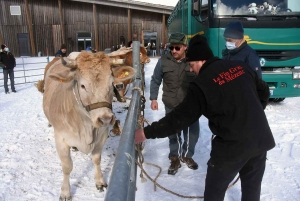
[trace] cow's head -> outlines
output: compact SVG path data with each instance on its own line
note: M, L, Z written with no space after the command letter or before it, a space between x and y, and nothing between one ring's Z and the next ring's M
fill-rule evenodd
M114 62L120 62L120 60L114 60L112 63L109 57L104 54L104 52L99 52L94 54L90 52L83 51L77 55L75 59L70 55L66 62L62 57L62 64L67 68L64 71L56 73L52 73L48 76L55 80L65 83L70 83L72 80L72 84L70 87L74 94L74 105L80 108L81 112L89 116L94 127L108 126L114 124L115 118L112 109L112 102L114 90L113 85L114 80L121 81L133 78L135 71L129 66L122 66L111 68ZM120 76L123 72L127 72L125 76L121 77Z
M123 47L118 50L113 52L107 55L111 58L118 59L124 59L125 65L129 66L133 66L132 55L133 53L132 48L127 48ZM121 101L124 102L126 101L124 97L126 93L126 89L128 84L130 84L132 80L126 79L127 80L119 81L120 82L116 81L114 83L119 92L120 98L121 96ZM144 46L140 46L140 63L142 64L149 63L150 61L149 57L147 56L147 52L145 47Z

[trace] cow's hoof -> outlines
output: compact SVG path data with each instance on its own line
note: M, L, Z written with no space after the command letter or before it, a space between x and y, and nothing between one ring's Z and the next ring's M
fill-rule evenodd
M98 191L103 192L105 187L106 188L107 188L107 184L103 185L96 185L97 190L100 190Z
M72 197L71 196L67 198L65 196L64 198L62 197L59 198L59 201L72 201Z

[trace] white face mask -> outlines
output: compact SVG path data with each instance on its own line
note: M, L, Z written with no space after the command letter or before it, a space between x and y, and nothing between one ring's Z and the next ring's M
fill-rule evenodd
M4 51L9 52L9 48L6 47L4 50Z
M235 43L236 42L226 42L226 46L228 50L232 50L236 48Z

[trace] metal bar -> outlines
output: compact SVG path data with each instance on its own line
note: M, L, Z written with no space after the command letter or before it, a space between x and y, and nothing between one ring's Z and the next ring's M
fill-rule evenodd
M127 201L133 201L135 200L136 184L137 167L137 165L135 164L131 166L131 172L129 185L128 190ZM137 160L137 153L135 149L135 144L134 147L132 151L132 158L136 160Z
M140 42L138 41L133 41L132 47L133 49L133 67L136 71L136 79L141 79L141 75L140 60ZM139 54L134 54L137 52Z
M118 149L111 176L107 191L105 198L105 201L126 201L128 200L133 201L135 197L136 181L136 166L135 161L136 155L134 147L134 135L138 118L141 101L139 92L135 89L132 93L132 97L126 118ZM140 75L140 67L139 63L140 43L137 41L133 41L133 64L136 68L136 79L133 86L141 88L141 84Z

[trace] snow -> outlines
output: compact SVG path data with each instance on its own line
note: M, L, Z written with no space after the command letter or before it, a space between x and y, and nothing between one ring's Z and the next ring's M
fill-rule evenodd
M60 162L56 152L54 140L53 128L48 126L48 122L43 112L42 105L42 94L35 89L33 83L16 85L17 93L5 94L2 86L0 90L0 201L58 200L62 181L62 172ZM300 152L300 97L296 98L289 98L280 103L272 103L267 106L265 112L276 141L276 147L268 152L265 175L262 184L261 201L295 201L300 200ZM162 168L162 172L157 182L166 188L177 193L189 196L202 196L204 190L207 162L211 148L211 133L208 127L206 118L200 117L200 137L196 146L194 158L199 165L198 170L191 170L184 163L175 176L166 174L169 164L168 155L169 151L168 144L168 138L152 140L147 140L143 154L146 162L156 164ZM95 187L93 166L91 156L78 152L72 152L73 170L70 177L71 191L74 201L81 201L85 200L94 201L104 200L105 192L98 192ZM159 188L154 192L153 184L149 179L143 184L139 178L140 170L138 168L136 201L176 201L184 200ZM110 136L103 149L101 167L105 181L109 181L120 137ZM159 111L150 110L149 91L149 85L152 73L158 58L151 58L151 62L145 66L146 89L145 94L146 99L145 118L152 122L164 116L164 106L159 98ZM240 181L226 192L225 201L239 201L241 196ZM113 103L114 110L123 125L125 120L129 100L125 103ZM159 170L155 167L144 164L145 169L151 177L155 178ZM27 58L26 62L30 63L45 62L45 57L41 58ZM28 64L26 68L41 68L46 64ZM200 199L184 199L195 201ZM1 72L0 79L4 78ZM0 85L4 85L1 80ZM23 67L19 66L16 70ZM19 63L21 59L17 58Z

